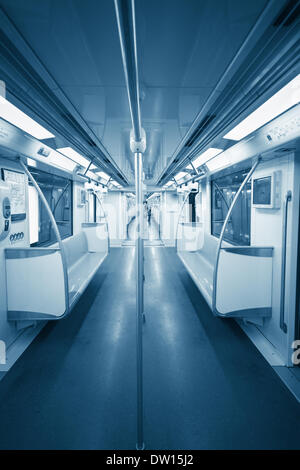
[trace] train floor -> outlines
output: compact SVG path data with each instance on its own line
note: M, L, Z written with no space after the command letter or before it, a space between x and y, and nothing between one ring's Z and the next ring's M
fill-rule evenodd
M278 449L299 448L300 406L234 320L215 318L172 248L148 247L145 251L145 303L146 321L144 325L144 432L146 449ZM136 440L135 289L134 247L113 248L70 316L64 320L47 324L38 336L0 383L0 449L134 449Z

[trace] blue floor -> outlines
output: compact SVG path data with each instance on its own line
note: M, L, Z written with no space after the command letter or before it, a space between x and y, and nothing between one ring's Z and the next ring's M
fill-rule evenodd
M300 448L300 406L235 322L214 317L172 248L150 247L145 249L145 288L146 321L144 328L145 441L147 449L275 449ZM50 322L0 383L0 449L135 449L136 400L135 363L135 307L134 248L127 247L112 250L69 318L58 322Z

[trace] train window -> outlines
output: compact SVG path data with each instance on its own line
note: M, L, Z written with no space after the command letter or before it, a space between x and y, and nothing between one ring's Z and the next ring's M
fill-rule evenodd
M51 209L55 219L62 239L66 238L72 235L73 231L72 220L72 181L65 178L34 169L32 173L40 187ZM29 196L29 216L30 238L31 246L46 246L56 242L56 237L48 214L43 204L38 196L34 187L30 185L28 194Z
M223 224L232 201L241 184L246 176L247 170L213 179L211 183L211 234L219 238ZM237 245L250 245L251 210L251 182L248 182L237 201L227 224L224 236L224 240Z

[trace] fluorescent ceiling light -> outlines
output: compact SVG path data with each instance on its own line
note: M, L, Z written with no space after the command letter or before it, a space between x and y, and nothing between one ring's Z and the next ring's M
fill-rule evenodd
M193 162L194 167L197 168L202 165L206 163L209 160L217 155L223 151L224 150L212 147L211 147L197 157ZM187 169L193 169L192 165L188 165Z
M48 162L53 165L69 171L71 172L75 169L76 163L63 155L55 151L52 151L47 161Z
M119 183L115 181L111 181L112 185L113 185L119 189L123 187L119 184Z
M188 172L180 172L176 175L174 176L176 177L174 177L176 181L180 180L181 179L188 174L186 173Z
M300 73L291 81L268 100L253 112L229 132L223 138L239 141L251 133L295 105L300 102Z
M214 171L224 167L230 164L231 162L231 160L223 154L212 159L206 163L207 167L208 167L209 171Z
M97 178L96 174L93 172L89 170L85 173L86 176L92 179L96 180Z
M33 159L28 157L27 160L27 165L34 167L38 166L37 165L37 164L36 160Z
M90 161L86 158L84 157L80 154L70 147L66 147L62 148L56 149L60 152L71 159L75 162L84 167L87 167L90 163Z
M52 138L55 136L47 130L11 103L4 98L5 97L0 96L0 117L4 119L27 133L40 140Z
M98 173L97 171L97 175L101 178L107 181L107 179L108 181L110 177L104 172L103 171L99 171Z

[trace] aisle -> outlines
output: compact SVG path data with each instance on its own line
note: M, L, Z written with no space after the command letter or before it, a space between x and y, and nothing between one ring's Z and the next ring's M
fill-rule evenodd
M158 247L145 248L146 280L145 302L146 322L144 327L145 415L145 441L148 449L231 448L278 448L299 447L300 406L233 320L214 318L173 249ZM113 248L71 316L63 321L49 324L0 383L0 448L9 449L135 449L135 401L135 299L134 248Z

